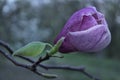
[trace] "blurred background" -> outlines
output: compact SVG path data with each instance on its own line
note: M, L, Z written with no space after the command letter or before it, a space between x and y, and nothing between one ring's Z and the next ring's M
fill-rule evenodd
M92 74L98 77L102 80L120 80L120 0L0 0L0 40L2 40L6 42L15 50L21 47L30 42L35 41L41 41L48 42L52 44L53 44L53 41L56 36L60 31L61 30L68 19L74 12L87 6L94 6L96 7L98 11L102 12L105 16L107 21L112 35L112 39L111 43L108 47L101 51L94 54L88 53L84 53L64 54L65 57L62 59L49 59L51 60L46 62L43 64L55 65L59 65L66 64L76 66L84 65L85 66L87 71ZM25 69L19 68L14 65L3 56L0 53L0 80L48 80L33 73ZM64 70L52 70L46 71L42 69L41 70L41 71L49 73L54 73L60 76L56 79L53 80L92 80L87 77L79 72Z

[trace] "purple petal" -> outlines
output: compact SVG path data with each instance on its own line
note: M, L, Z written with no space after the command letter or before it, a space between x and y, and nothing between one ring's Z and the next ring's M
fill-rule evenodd
M80 29L81 25L81 24L83 17L83 16L87 15L86 16L92 15L97 13L97 11L95 7L87 7L89 8L85 8L78 11L73 14L67 22L64 27L60 33L60 35L59 33L54 42L56 43L62 36L66 36L67 33L71 31L71 32L78 31Z
M98 24L95 18L91 15L87 16L83 16L83 21L82 19L81 25L79 31L85 30L94 26Z
M70 42L77 50L87 52L97 51L102 49L106 47L109 43L111 39L109 36L110 36L108 29L103 26L105 25L97 25L87 30L83 31L74 32L70 32L69 36Z
M79 51L75 49L70 42L69 38L68 37L66 38L65 39L60 48L59 49L60 52L65 53L77 51Z

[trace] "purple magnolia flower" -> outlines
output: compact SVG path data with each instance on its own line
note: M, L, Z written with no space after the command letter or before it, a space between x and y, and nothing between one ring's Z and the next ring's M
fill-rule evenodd
M100 50L104 48L110 43L111 39L111 35L106 22L105 18L103 14L97 11L95 7L89 7L82 9L78 11L73 14L65 25L64 27L58 36L56 37L55 42L56 43L61 37L65 37L65 39L60 48L59 47L59 51L64 53L77 51L88 52L95 52Z

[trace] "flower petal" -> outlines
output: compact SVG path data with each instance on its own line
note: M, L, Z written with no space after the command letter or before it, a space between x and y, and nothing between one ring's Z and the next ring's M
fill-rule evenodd
M87 30L87 29L92 27L98 24L95 18L91 15L87 16L83 16L83 21L82 19L81 25L79 31Z
M61 32L59 33L54 42L55 44L61 37L65 36L64 37L66 36L68 32L74 32L79 30L80 28L83 17L83 16L87 15L86 16L92 15L97 13L97 11L95 7L89 7L82 9L74 13L67 22Z
M66 38L65 39L60 48L59 49L60 52L65 53L77 51L72 45L70 42L69 38L68 37Z
M83 31L74 32L70 32L68 37L69 37L70 42L77 50L86 52L90 52L97 51L102 49L108 45L111 39L112 38L108 36L111 35L108 33L110 33L108 29L105 27L103 26L105 25L97 25L87 30Z

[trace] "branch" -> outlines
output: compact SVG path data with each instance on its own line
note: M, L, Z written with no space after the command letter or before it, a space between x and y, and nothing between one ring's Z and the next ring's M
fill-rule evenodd
M9 51L10 54L14 53L13 52L13 51L9 46L8 44L3 41L0 40L0 45Z
M36 68L41 62L49 59L51 57L47 54L46 56L42 58L41 57L37 60L39 61L34 62L32 66L33 69L36 70Z
M42 76L42 74L36 71L34 71L32 70L30 65L26 65L21 63L19 63L12 58L11 55L10 55L6 53L1 50L0 49L0 53L3 55L14 64L17 66L25 68L41 76Z
M19 63L18 62L14 60L14 57L13 59L11 55L13 52L13 50L8 46L9 45L4 42L0 40L0 45L6 49L10 54L5 53L4 51L0 50L0 54L1 52L2 54L3 55L14 64L17 66L19 66L27 69L37 74L38 75L45 77L45 75L44 74L37 71L36 67L38 66L43 68L47 70L52 69L59 69L68 70L77 71L82 73L88 77L94 80L99 80L99 79L90 74L86 72L84 67L81 66L77 67L69 66L65 65L61 66L50 66L41 64L41 62L49 59L51 57L48 55L44 56L46 57L41 58L40 57L38 61L34 61L28 58L21 56L16 56L31 63L34 63L32 65L28 65ZM54 78L55 78L55 76L51 77Z
M38 66L43 68L47 70L52 69L59 69L66 70L77 71L82 73L90 78L95 80L99 80L99 79L93 76L85 71L85 67L81 66L75 67L67 65L59 66L53 66L45 65L40 63L39 65L38 63ZM36 62L28 58L26 58L22 56L21 55L22 58L32 63L34 63Z

